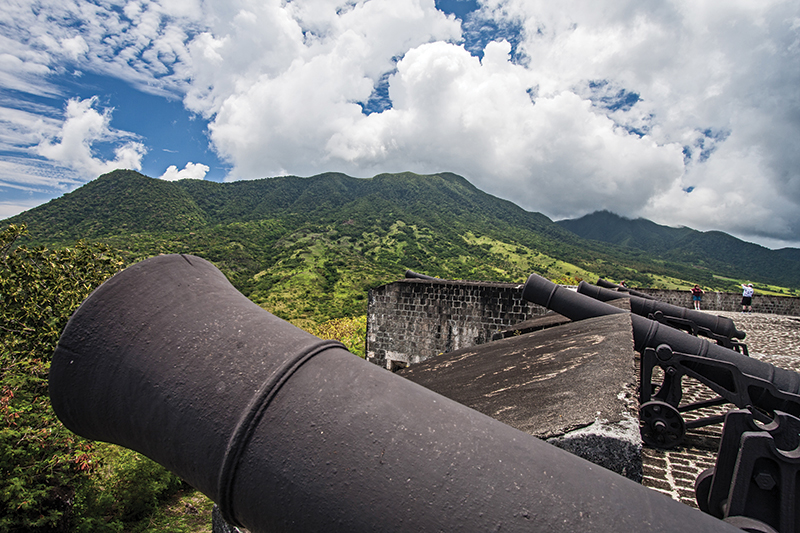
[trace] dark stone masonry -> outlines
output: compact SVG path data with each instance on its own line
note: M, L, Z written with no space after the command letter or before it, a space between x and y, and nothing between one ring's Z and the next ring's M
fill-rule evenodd
M800 316L800 298L784 296L759 295L757 291L753 299L753 312L780 315ZM702 310L713 311L726 311L730 312L741 311L741 303L742 297L741 293L706 292L703 296L701 306ZM691 294L687 291L674 291L650 289L635 289L638 291L649 295L661 301L690 309L692 308Z
M381 286L369 292L366 347L368 360L390 369L406 366L439 354L477 345L490 341L493 335L512 325L545 313L546 309L522 300L522 284L409 279Z

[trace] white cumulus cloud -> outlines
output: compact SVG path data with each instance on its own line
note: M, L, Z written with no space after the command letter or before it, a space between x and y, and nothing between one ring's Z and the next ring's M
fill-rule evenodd
M37 0L38 11L25 1L12 3L0 13L0 86L34 94L56 94L49 77L70 68L116 76L149 92L179 95L188 111L206 119L211 146L230 166L229 180L336 171L364 177L389 171L457 172L486 191L555 218L579 216L600 209L703 230L718 229L760 241L800 243L800 91L800 4L795 0L665 0L659 3L630 0L479 0L480 9L462 21L437 10L433 0L180 0L111 0L101 3L78 0ZM41 119L41 142L31 145L40 158L89 173L116 162L134 168L145 150L135 138L116 137L117 155L100 159L93 150L113 133L106 114L81 101L68 104L67 117L55 124L51 115ZM14 144L13 135L30 135L36 129L8 126L0 135L0 142ZM199 175L200 166L188 167L166 175Z
M187 162L184 169L178 170L177 166L171 164L160 178L161 179L169 181L175 181L183 179L203 179L209 170L209 166L200 163L196 164L192 162Z
M65 119L58 132L53 135L46 134L36 148L37 154L61 165L90 176L97 176L119 168L139 170L141 166L141 160L146 150L141 142L129 140L114 148L114 159L105 160L95 155L92 150L93 143L115 141L131 136L125 132L110 128L111 110L106 110L102 113L95 109L96 97L84 100L72 99L68 101L65 112Z

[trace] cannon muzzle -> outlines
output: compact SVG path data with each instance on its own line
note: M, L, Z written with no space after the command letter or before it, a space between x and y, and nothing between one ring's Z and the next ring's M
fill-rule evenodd
M730 318L708 314L652 299L641 298L629 293L620 292L596 286L582 281L578 286L577 291L601 301L606 302L623 297L630 298L630 306L633 313L646 317L659 311L667 316L688 320L717 334L729 338L744 339L746 335L744 331L737 330L734 322Z
M635 349L642 354L646 348L656 349L663 344L669 345L673 351L705 357L734 365L743 373L772 383L780 391L795 395L800 393L800 374L745 356L733 350L720 346L638 315L631 314ZM580 320L597 316L626 312L609 304L580 293L559 286L536 274L531 274L523 289L523 298L529 301L545 307L574 320ZM775 409L772 404L760 406L768 409ZM720 381L728 381L727 377L721 377Z
M337 342L320 340L263 310L239 293L211 263L193 256L171 255L152 258L124 270L99 287L72 316L61 337L51 367L50 392L55 412L69 429L88 438L112 442L137 450L173 471L217 502L227 520L256 532L294 531L361 532L386 531L644 531L738 531L733 527L439 395L350 354Z

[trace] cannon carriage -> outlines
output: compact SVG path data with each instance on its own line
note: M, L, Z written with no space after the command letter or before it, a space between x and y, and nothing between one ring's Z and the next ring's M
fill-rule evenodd
M742 529L763 533L800 531L800 506L796 503L800 476L800 374L753 359L720 341L720 337L744 339L744 332L737 331L732 321L630 296L632 329L635 349L640 353L640 420L642 439L651 446L665 448L675 447L681 443L688 429L723 422L722 436L715 467L702 472L694 484L699 509L715 516L727 519ZM533 273L525 284L523 298L575 320L626 312L605 302L614 299L605 289L582 283L575 292L556 285ZM681 381L683 376L692 376L720 396L707 401L681 405ZM724 414L685 422L682 416L684 412L729 403L739 408ZM654 319L654 313L667 313L702 324L717 344L697 336L697 326L685 331L682 323ZM653 387L651 382L655 366L662 368L664 379L660 387Z

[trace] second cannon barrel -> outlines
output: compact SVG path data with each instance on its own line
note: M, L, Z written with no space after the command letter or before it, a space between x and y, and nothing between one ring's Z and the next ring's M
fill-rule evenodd
M719 316L688 309L675 305L653 299L647 299L624 293L596 286L582 281L578 286L577 291L596 299L605 302L621 298L630 298L630 306L633 313L646 317L659 311L666 316L690 320L699 326L704 327L717 334L730 338L744 339L746 335L744 331L738 330L730 318Z

